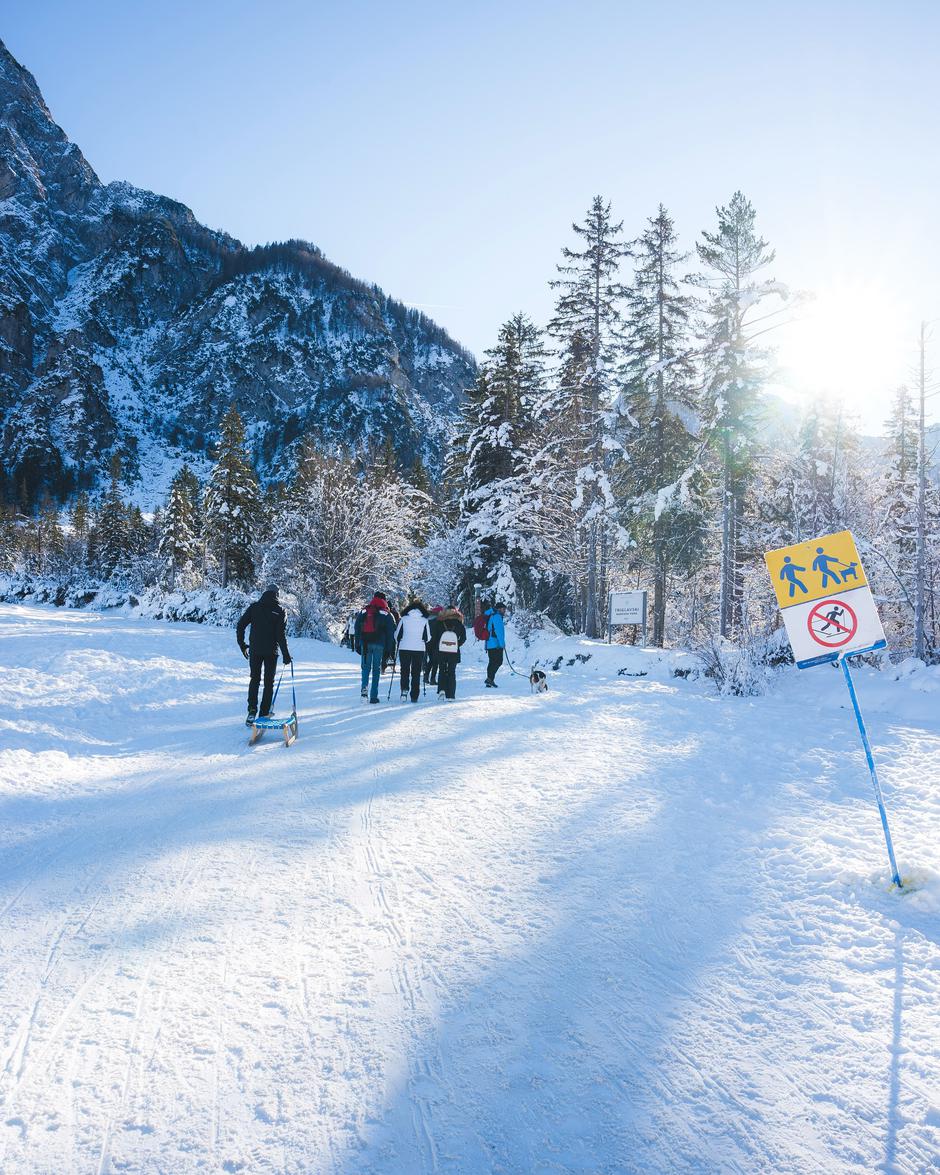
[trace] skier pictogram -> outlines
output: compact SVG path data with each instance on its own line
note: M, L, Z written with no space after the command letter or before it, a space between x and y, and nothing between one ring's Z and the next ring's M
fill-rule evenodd
M850 641L858 628L858 619L852 607L843 600L829 599L816 603L807 615L807 627L812 640L826 648L838 648Z

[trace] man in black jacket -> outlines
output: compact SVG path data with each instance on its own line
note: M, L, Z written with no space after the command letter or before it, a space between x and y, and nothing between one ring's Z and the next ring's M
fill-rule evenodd
M264 670L264 682L261 704L261 717L269 717L271 708L278 651L279 647L286 665L290 665L291 659L286 640L286 616L278 601L278 586L271 586L265 590L259 600L249 605L237 623L237 643L250 665L250 677L246 725L251 725L257 715L258 693L262 669ZM249 626L251 630L249 645L244 644L245 631Z

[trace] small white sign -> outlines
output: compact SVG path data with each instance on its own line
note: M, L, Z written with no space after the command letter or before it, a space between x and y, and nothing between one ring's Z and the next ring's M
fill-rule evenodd
M644 590L632 592L610 592L609 623L613 625L642 625L646 624L647 594Z

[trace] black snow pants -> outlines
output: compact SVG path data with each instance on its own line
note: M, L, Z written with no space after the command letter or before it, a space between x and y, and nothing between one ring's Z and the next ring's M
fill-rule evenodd
M417 701L421 691L421 676L425 655L424 651L413 651L399 649L399 655L401 679L401 693L406 693L410 691L410 695L413 701Z
M276 667L278 658L277 652L266 654L260 654L252 652L250 656L250 678L248 696L248 707L250 711L257 712L258 694L262 670L264 670L264 683L261 704L261 716L267 715L271 709Z
M424 670L424 679L427 684L436 684L438 668L438 660L436 654L428 653L426 659Z
M493 683L497 671L503 663L504 651L502 648L492 649L488 650L487 680Z
M443 693L447 699L455 699L457 654L440 654L438 661L438 694Z

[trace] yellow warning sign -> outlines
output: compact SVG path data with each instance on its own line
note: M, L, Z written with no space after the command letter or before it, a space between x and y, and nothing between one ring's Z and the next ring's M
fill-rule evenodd
M846 530L765 553L765 560L781 609L829 596L868 584L851 532Z

